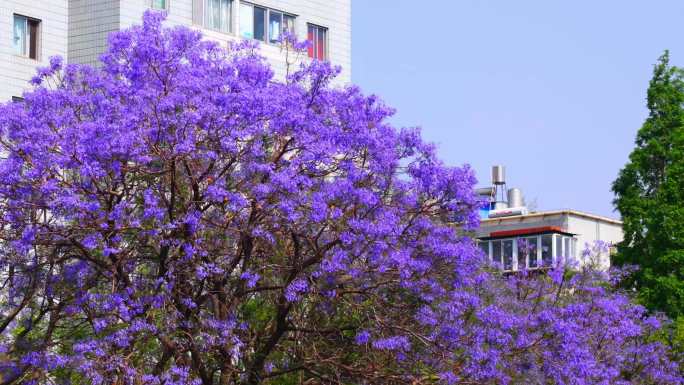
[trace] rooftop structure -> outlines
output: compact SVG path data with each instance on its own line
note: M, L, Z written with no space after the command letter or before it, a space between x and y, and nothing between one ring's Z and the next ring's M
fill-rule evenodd
M622 222L614 219L570 209L547 211L530 212L524 203L522 192L517 189L508 189L507 200L497 200L496 196L501 196L500 186L505 186L504 172L495 169L503 166L495 166L493 173L494 187L478 189L478 193L484 197L486 202L481 211L481 225L476 234L480 247L491 260L502 266L505 271L516 271L524 269L536 269L555 265L562 260L579 267L590 265L603 270L610 268L610 256L606 253L587 255L582 251L587 247L592 247L598 241L614 244L623 240Z

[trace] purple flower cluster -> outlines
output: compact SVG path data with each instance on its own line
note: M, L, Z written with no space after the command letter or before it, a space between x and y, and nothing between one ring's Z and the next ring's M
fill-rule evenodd
M339 69L319 60L302 66L279 82L250 42L232 44L227 51L188 27L162 28L163 15L147 12L142 25L112 35L100 68L68 64L56 59L34 79L35 89L25 94L25 102L0 105L0 240L0 383L195 385L282 383L430 383L681 384L678 358L657 340L668 326L610 287L610 278L589 270L572 272L560 267L545 275L502 276L490 268L466 232L478 225L474 172L468 167L446 167L435 155L434 146L424 143L416 129L396 129L387 122L394 110L353 86L333 86ZM284 43L296 50L306 46L287 37Z

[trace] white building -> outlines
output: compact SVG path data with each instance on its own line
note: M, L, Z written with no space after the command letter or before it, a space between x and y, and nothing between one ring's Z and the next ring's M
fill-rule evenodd
M618 220L575 210L562 210L530 212L526 206L521 191L516 188L506 189L505 170L504 166L493 166L492 171L492 186L481 188L476 191L483 199L483 206L480 211L481 223L475 235L481 248L490 260L501 266L504 271L517 271L525 269L537 269L555 265L560 262L569 263L579 268L590 265L603 271L610 267L610 250L593 250L597 243L615 245L623 240L622 222ZM592 251L587 254L583 252L588 248Z
M614 219L573 210L558 210L482 219L476 236L483 251L495 262L503 266L504 270L514 271L555 265L561 258L565 261L569 261L579 267L590 265L606 271L610 266L609 252L599 253L586 256L583 252L587 246L593 247L596 241L600 241L615 244L623 240L622 222Z
M270 62L278 78L283 79L287 63L278 41L284 30L294 32L300 40L309 39L313 44L301 60L322 59L343 67L337 83L344 84L351 81L351 0L256 0L252 1L234 0L0 0L0 102L21 96L38 66L46 66L50 56L60 55L72 63L97 65L99 56L106 50L108 33L141 23L142 14L148 9L160 9L168 13L167 25L185 25L200 29L206 37L223 43L242 38L260 40L262 53Z

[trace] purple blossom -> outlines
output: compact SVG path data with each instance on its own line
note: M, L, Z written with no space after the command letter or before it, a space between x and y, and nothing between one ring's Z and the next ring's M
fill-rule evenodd
M436 157L435 146L422 140L418 129L395 129L389 122L394 110L353 86L337 86L338 68L325 61L304 62L282 80L276 79L253 41L234 42L224 47L185 27L162 28L163 13L147 12L142 25L112 34L100 66L65 65L57 57L37 73L34 89L25 93L25 103L0 105L0 209L4 221L0 234L7 247L0 254L0 314L8 318L0 332L0 379L6 382L57 382L68 376L88 384L129 383L156 385L214 384L222 380L252 384L292 379L314 382L327 378L356 384L391 378L408 383L430 381L446 383L682 384L679 357L659 340L671 323L632 303L630 296L610 286L625 276L616 270L607 275L561 261L544 274L502 275L490 268L470 238L455 229L471 230L478 225L475 172L468 166L448 167ZM283 49L298 51L308 45L283 34ZM608 252L610 244L590 245L587 259Z

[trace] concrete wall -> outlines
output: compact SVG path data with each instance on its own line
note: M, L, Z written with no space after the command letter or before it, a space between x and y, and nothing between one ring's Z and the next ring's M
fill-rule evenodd
M0 101L10 100L14 96L21 96L23 91L30 88L28 81L34 76L37 67L47 65L51 56L59 55L63 57L67 57L68 4L68 0L33 1L17 0L0 0ZM40 20L39 53L38 60L20 56L14 54L12 41L13 37L13 19L15 13Z

